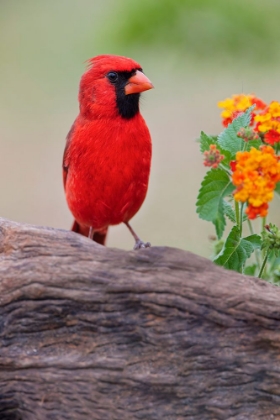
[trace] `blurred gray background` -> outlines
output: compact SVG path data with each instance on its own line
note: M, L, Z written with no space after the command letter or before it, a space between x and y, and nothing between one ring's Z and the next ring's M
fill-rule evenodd
M17 221L68 229L73 221L65 201L62 184L61 163L67 133L78 112L77 96L79 80L85 68L85 60L96 55L105 53L125 55L133 58L141 64L145 72L156 88L142 95L141 108L153 137L153 160L148 196L142 208L131 222L140 237L156 245L166 245L187 249L205 256L212 254L208 236L214 233L214 226L197 218L195 208L196 196L205 171L196 139L202 130L210 134L218 134L222 129L217 102L235 93L254 93L265 101L280 100L280 47L280 2L276 0L211 0L143 0L139 1L125 0L0 0L0 111L0 216ZM133 241L125 225L110 228L108 246L132 249ZM272 204L272 217L268 220L280 224L277 197Z

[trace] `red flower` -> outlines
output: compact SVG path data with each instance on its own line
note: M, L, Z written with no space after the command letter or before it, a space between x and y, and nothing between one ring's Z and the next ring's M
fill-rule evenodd
M231 170L234 172L236 169L236 163L237 165L236 161L231 161L230 164Z
M232 122L232 118L225 118L227 119L223 119L222 122L223 126L226 127Z
M258 216L264 217L267 215L268 211L268 205L267 203L263 203L261 206L257 207L255 207L251 204L249 204L245 211L249 219L253 220L254 219Z
M232 116L228 118L223 119L222 124L223 124L225 128L226 127L233 122L233 120L245 113L242 111L234 111L233 113L232 111Z
M252 104L255 104L256 106L255 110L256 109L257 110L261 110L266 108L266 104L260 99L255 97L253 98L252 99Z
M265 133L264 137L264 141L269 144L274 145L274 144L279 142L280 140L280 134L275 130L272 129Z

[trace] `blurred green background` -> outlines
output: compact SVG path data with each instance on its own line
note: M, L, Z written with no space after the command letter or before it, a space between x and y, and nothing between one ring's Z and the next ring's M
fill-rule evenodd
M129 56L140 62L145 72L155 85L155 89L143 94L141 104L142 112L149 126L153 140L153 162L148 196L142 208L131 223L141 237L155 245L164 245L180 247L209 257L211 251L208 236L215 231L211 225L198 219L195 210L197 192L205 172L196 139L201 130L214 135L222 130L217 102L234 93L254 93L265 101L280 100L279 66L280 62L280 2L276 0L228 0L143 0L135 2L131 0L48 0L0 0L0 84L1 88L0 103L1 115L0 146L0 215L13 220L68 229L73 220L65 202L61 177L61 162L67 133L78 112L77 96L79 79L85 68L85 60L99 54L109 53ZM110 228L108 245L128 249L133 246L133 241L124 225ZM277 198L272 205L272 221L280 224Z

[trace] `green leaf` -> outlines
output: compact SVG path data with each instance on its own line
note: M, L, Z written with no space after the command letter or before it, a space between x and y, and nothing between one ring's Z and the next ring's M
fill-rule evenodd
M261 236L256 234L253 234L243 239L251 243L254 248L254 250L259 249L261 249L261 245L262 241Z
M210 136L206 135L202 130L199 141L200 143L200 150L202 153L209 150L211 144L217 144L217 136Z
M233 185L227 173L219 168L217 169L212 169L208 171L201 185L199 192L197 203L197 212L200 218L204 220L210 221L215 225L217 237L220 239L223 233L226 223L224 212L224 202L223 198L232 193L235 187Z
M275 255L270 256L269 254L268 259L271 265L271 270L273 271L279 269L280 269L280 259L275 257Z
M220 240L216 240L213 244L213 255L212 259L213 259L219 254L222 249L224 244L224 240L222 239L218 239Z
M279 181L276 185L275 190L276 193L280 195L280 183Z
M223 164L221 165L228 167L226 168L230 169L230 163L232 160L231 153L228 151L223 149L218 145L217 144L217 149L220 151L223 156L224 154L224 158L221 163Z
M223 204L224 204L225 215L229 218L229 220L233 222L234 223L236 223L236 216L235 212L232 207L231 204L224 200Z
M268 259L271 260L274 258L277 258L277 260L280 256L280 249L278 248L272 248L270 249L269 250L269 254Z
M244 274L247 275L251 276L255 276L256 271L257 267L256 263L251 265L244 268Z
M235 119L233 120L232 124L236 130L238 132L240 128L249 126L251 122L251 114L255 107L255 105L250 106L245 112Z
M245 142L245 145L243 149L245 151L250 151L252 147L256 148L258 151L261 145L262 146L263 144L261 140L250 140L247 142Z
M260 247L260 243L261 239L258 235L252 235L246 238L241 238L239 230L237 226L234 226L231 231L226 241L222 250L218 256L213 260L216 264L228 269L234 270L241 273L243 269L244 265L246 261L251 255L257 247Z
M218 137L218 145L223 149L230 152L231 158L235 158L235 156L238 151L243 151L247 147L248 141L247 143L241 138L237 136L238 131L243 127L249 126L251 119L251 113L255 106L251 106L248 110L238 117L231 122L228 126Z
M229 219L231 221L235 224L236 224L236 215L235 211L230 203L224 200L224 206L225 214ZM244 210L245 204L244 204L242 216L242 222L247 221L248 218L247 215Z

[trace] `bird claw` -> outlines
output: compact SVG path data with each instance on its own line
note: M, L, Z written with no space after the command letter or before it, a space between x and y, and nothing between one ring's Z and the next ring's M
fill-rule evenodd
M146 243L139 239L139 240L136 241L133 249L136 250L143 248L147 248L151 247L151 243L150 242L146 242Z

